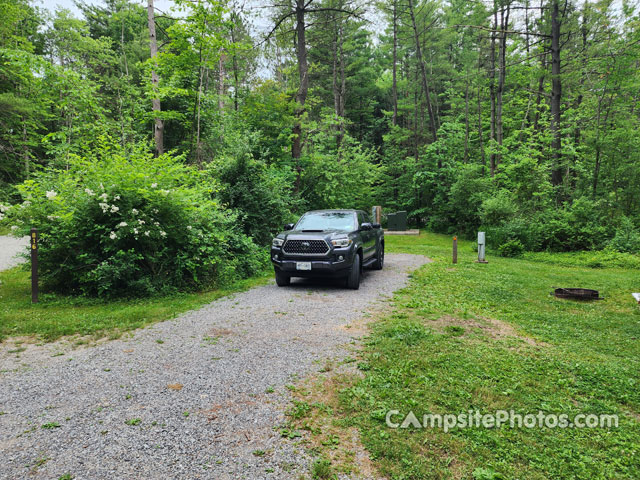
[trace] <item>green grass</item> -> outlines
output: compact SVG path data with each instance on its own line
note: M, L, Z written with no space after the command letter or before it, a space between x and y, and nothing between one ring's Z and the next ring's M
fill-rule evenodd
M107 336L115 338L124 332L157 322L173 318L186 311L197 308L221 297L265 283L270 274L264 273L250 279L241 281L224 288L198 293L189 293L143 299L126 299L118 301L107 301L99 299L48 294L41 294L39 304L31 304L30 281L30 274L19 267L0 272L0 341L11 336L35 336L46 341L51 341L66 335L90 335L97 338Z
M358 364L365 376L346 385L339 394L342 422L359 428L362 441L384 476L395 479L496 478L517 479L638 479L640 475L640 311L629 293L640 290L640 275L633 269L570 266L571 254L531 256L525 259L510 259L488 256L489 264L476 264L471 242L459 241L459 264L451 266L451 237L423 233L418 237L387 236L387 251L425 254L435 260L413 273L409 286L395 295L393 312L374 323ZM619 428L571 429L506 428L496 429L455 429L446 434L440 429L391 429L385 425L385 414L389 409L415 413L420 420L425 413L462 413L475 409L487 414L502 408L524 414L542 411L555 414L602 413L619 414ZM561 300L548 295L554 286L579 286L598 289L606 300L589 303Z

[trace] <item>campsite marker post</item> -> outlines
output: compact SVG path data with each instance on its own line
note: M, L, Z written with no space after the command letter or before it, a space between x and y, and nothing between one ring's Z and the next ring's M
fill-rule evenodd
M453 257L452 262L453 264L457 264L458 251L457 246L457 236L454 236L453 239Z
M32 303L38 303L38 231L36 228L32 228L30 237L31 247L31 277L32 299Z

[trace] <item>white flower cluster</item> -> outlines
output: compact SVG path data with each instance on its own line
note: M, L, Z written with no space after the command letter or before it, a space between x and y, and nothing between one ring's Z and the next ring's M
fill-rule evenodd
M46 194L47 199L52 199L56 197L57 195L57 193L56 192L52 190L53 191L47 191Z
M151 237L153 232L153 227L149 228L150 224L158 228L158 235L162 238L166 238L168 234L160 228L160 222L156 221L152 218L145 220L142 218L135 218L129 221L122 221L116 225L116 230L109 232L109 239L114 240L126 237L128 231L123 229L129 228L129 232L133 234L134 238L138 240L140 235L147 237ZM119 211L118 207L104 202L98 203L105 214L108 211L115 213ZM145 214L134 207L131 211L132 217L138 217ZM105 194L99 196L99 199L109 199ZM118 200L120 196L115 196L112 200ZM153 213L158 213L158 209L153 209Z
M7 206L0 204L0 220L2 220L4 218L5 214L10 208L10 206Z
M119 211L119 207L115 205L110 205L106 203L99 203L99 205L104 213L107 213L105 212L110 211L111 213L115 213Z

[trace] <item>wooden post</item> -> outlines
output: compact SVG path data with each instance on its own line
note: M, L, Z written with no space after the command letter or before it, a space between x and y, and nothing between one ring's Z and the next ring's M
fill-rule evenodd
M32 228L30 237L31 243L31 276L32 298L32 303L38 303L38 231L36 228Z
M374 222L380 224L381 222L381 206L375 206L373 207L374 211Z
M457 236L454 236L453 239L453 257L452 262L453 264L457 264L458 255L457 240Z

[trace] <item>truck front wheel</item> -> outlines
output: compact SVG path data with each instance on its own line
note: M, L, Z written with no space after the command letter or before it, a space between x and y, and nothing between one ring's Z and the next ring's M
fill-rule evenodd
M346 284L347 288L356 290L359 289L360 282L361 268L361 264L360 255L356 254L349 274L346 280Z
M282 287L290 285L291 278L290 276L285 274L278 269L275 269L275 274L276 284L280 287Z

